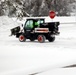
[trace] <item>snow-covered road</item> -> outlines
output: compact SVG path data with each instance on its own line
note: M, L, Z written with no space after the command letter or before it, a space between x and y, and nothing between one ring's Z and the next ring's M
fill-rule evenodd
M27 75L33 73L46 71L52 69L61 67L69 65L76 64L76 24L60 24L60 35L58 36L56 36L56 38L55 42L51 43L47 41L44 43L40 43L36 41L35 42L31 42L28 40L25 42L19 42L19 40L13 36L11 37L9 37L10 33L10 30L11 28L16 26L19 25L19 24L13 21L14 20L7 17L0 17L0 75ZM43 74L43 75L47 75L45 74L47 73Z

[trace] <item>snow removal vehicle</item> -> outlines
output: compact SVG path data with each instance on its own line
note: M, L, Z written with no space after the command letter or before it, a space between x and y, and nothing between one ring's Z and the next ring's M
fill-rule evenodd
M27 20L26 18L26 21L24 25L22 25L23 29L21 30L20 26L18 26L14 28L11 29L11 35L15 35L18 39L19 37L19 41L22 42L26 41L26 39L30 39L30 41L38 40L40 43L46 42L44 41L47 40L50 42L53 42L55 39L55 35L58 35L59 33L59 24L61 23L57 22L49 22L45 23L45 18L35 18L37 19L32 18L28 18Z

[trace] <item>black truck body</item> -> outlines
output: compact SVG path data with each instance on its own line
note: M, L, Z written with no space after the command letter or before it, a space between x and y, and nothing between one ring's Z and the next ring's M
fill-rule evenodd
M21 31L20 26L16 27L11 29L11 35L15 35L18 39L19 37L19 41L22 42L23 42L27 39L31 39L29 40L32 41L37 40L41 43L45 42L46 38L49 42L53 42L55 39L55 35L58 35L59 33L59 24L61 23L57 22L49 22L45 23L45 19L43 18L35 18L37 19L30 18L32 19L27 19L24 25L23 24L23 28ZM37 24L37 25L36 26L36 24Z

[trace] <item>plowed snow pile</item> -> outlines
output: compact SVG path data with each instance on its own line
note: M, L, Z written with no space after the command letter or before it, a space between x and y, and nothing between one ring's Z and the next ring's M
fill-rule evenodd
M10 18L6 16L2 16L1 18L0 16L0 31L6 31L9 32L7 31L14 27L18 26L19 24L11 18Z

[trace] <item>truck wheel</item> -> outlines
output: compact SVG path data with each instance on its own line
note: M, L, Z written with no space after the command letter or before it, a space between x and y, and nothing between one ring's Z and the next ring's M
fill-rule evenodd
M44 43L45 41L45 36L43 35L39 35L38 38L37 38L40 43Z
M22 42L26 41L26 39L24 35L22 33L19 37L19 41Z
M55 40L55 36L49 36L48 41L50 42L54 42Z

